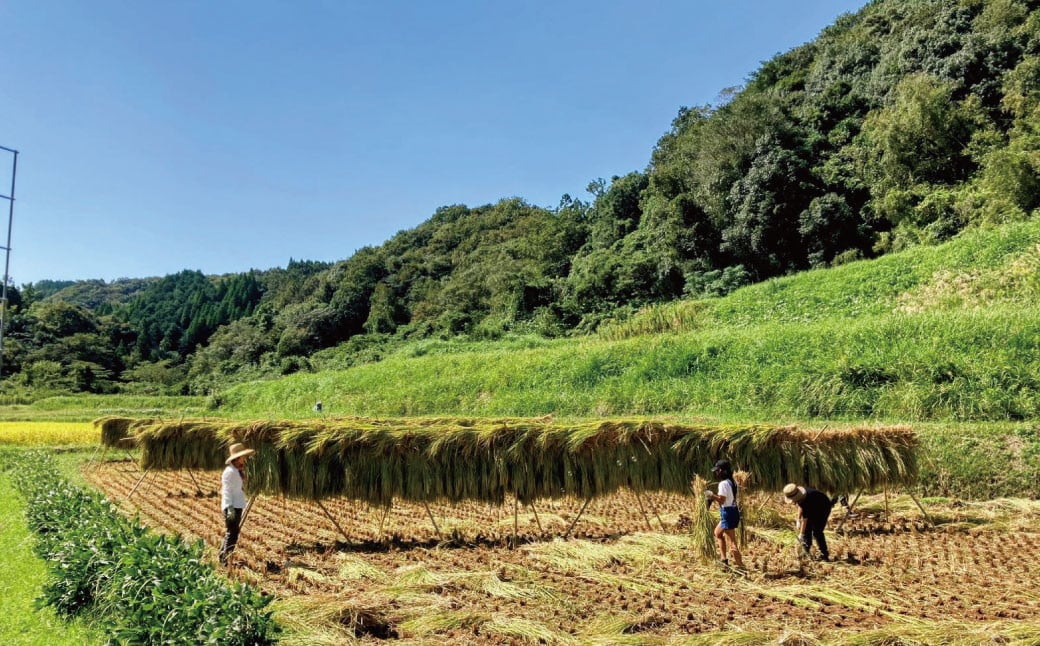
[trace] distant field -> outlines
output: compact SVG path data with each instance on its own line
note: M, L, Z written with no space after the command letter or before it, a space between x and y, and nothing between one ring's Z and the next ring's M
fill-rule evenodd
M23 421L17 422L1 421L0 426L0 445L26 446L30 447L96 444L100 441L100 430L95 428L91 422L79 422Z
M78 394L77 395L46 397L29 404L11 404L0 406L0 420L15 422L25 421L88 422L100 417L112 415L139 417L164 417L202 414L206 409L206 397Z

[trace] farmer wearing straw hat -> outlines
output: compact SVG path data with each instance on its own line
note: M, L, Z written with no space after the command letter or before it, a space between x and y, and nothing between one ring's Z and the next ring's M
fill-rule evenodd
M816 542L820 553L820 560L829 561L829 552L824 534L824 530L832 508L832 500L822 492L807 486L802 486L791 483L784 487L783 492L786 502L798 505L799 511L796 526L799 531L799 540L806 555L810 554L813 538Z
M219 560L222 565L227 565L230 553L235 549L239 536L240 527L246 502L244 490L246 477L244 469L247 457L256 452L240 443L234 443L229 448L229 457L225 460L226 467L222 474L221 499L221 508L225 519L226 533L219 554Z

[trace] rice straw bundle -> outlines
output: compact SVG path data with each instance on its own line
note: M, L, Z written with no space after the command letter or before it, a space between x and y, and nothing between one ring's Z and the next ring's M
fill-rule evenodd
M747 541L746 531L747 523L747 514L748 506L744 503L747 499L747 486L752 480L752 474L746 471L738 470L733 473L733 479L737 486L737 500L741 513L741 519L736 532L738 543L738 547L742 549L746 547Z
M222 438L228 431L228 423L194 420L183 420L175 422L149 421L131 425L131 431L137 438L142 449L141 464L142 469L218 469L224 466L224 461L226 454L225 443Z
M751 426L722 428L685 435L674 447L689 462L696 462L702 470L710 468L713 460L724 457L749 472L760 490L780 491L786 483L793 482L805 484L834 493L850 493L856 491L876 491L886 487L915 484L918 472L916 453L919 441L910 429L903 427L884 427L825 430L800 429L792 426L778 427Z
M621 489L687 494L694 475L708 472L715 460L723 456L747 472L761 491L778 491L791 480L840 494L913 483L917 476L916 437L906 428L857 428L827 431L803 430L789 426L687 426L656 420L618 420L560 424L549 418L523 419L418 418L380 419L354 417L317 420L236 422L227 420L183 419L175 421L106 419L102 427L112 429L109 436L134 435L142 448L142 466L155 469L221 468L229 445L241 441L257 452L248 463L252 486L258 492L315 500L342 495L385 507L396 497L416 501L450 501L477 500L499 504L514 495L522 502L569 496L585 499L609 495Z
M693 489L695 498L694 511L691 533L692 542L695 553L703 563L708 563L714 562L719 558L714 533L717 520L710 507L705 493L709 483L698 475L693 478Z
M93 426L96 428L100 427L101 433L101 442L102 446L112 448L126 448L126 444L122 441L130 436L129 429L131 425L135 420L127 418L107 416L93 420Z

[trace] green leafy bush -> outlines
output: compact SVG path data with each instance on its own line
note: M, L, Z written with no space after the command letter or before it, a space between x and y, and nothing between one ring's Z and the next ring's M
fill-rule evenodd
M0 461L12 471L14 484L27 501L27 525L38 535L34 550L51 565L51 574L39 600L41 604L52 605L61 616L94 615L116 643L135 644L271 644L279 631L267 607L271 600L247 585L231 585L213 571L204 558L203 542L188 544L179 538L154 534L145 527L120 515L111 503L98 494L73 486L58 474L54 461L44 452L0 453Z

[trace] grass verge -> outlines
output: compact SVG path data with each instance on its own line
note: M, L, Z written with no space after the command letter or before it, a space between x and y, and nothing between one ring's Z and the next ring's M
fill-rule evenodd
M4 567L0 568L0 643L7 645L30 645L51 646L58 644L99 644L104 642L100 633L81 622L66 623L57 618L50 608L35 609L34 599L38 596L46 575L46 564L34 555L31 548L31 538L24 519L24 503L14 490L7 475L0 473L0 551L4 556Z

